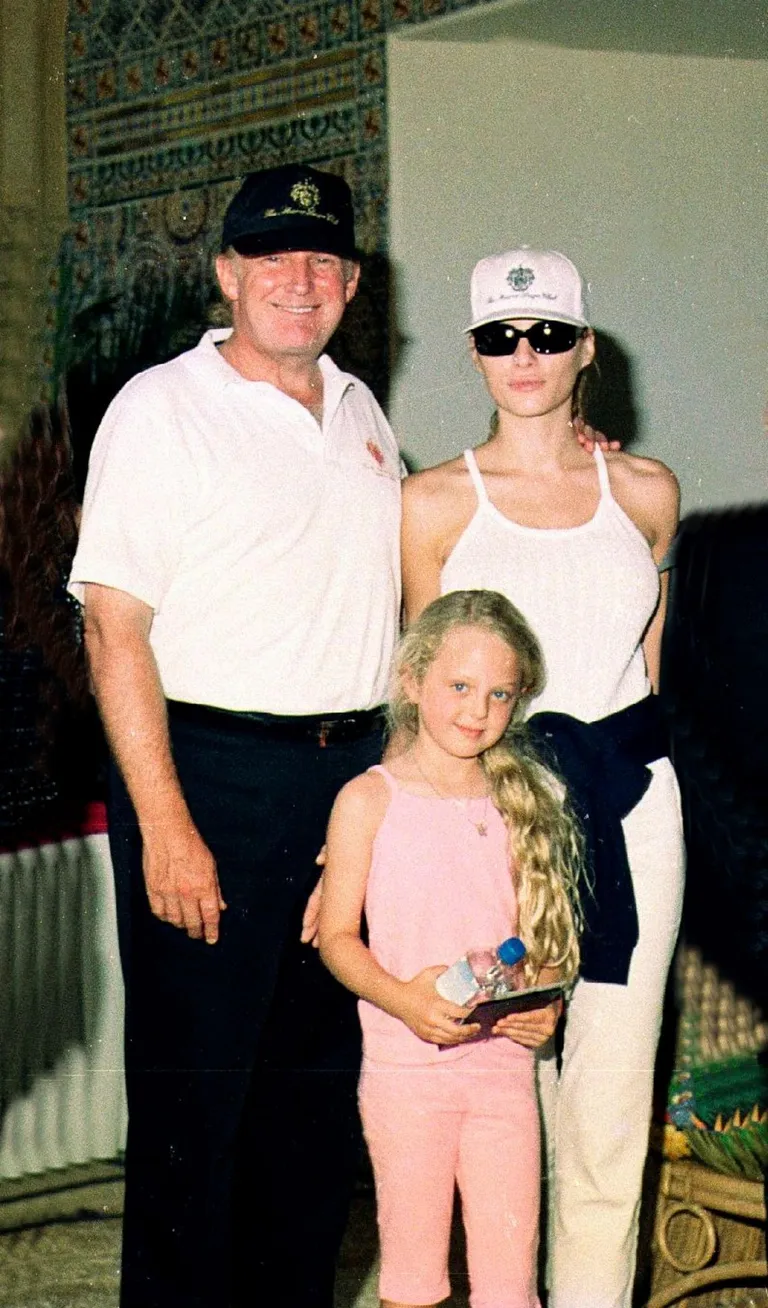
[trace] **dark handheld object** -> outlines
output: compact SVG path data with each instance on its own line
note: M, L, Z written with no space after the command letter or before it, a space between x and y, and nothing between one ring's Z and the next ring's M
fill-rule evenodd
M488 1037L499 1020L513 1013L522 1013L546 1007L564 994L563 984L556 983L551 985L513 993L503 998L481 1002L461 1021L460 1025L479 1024L480 1030L475 1038L480 1039Z

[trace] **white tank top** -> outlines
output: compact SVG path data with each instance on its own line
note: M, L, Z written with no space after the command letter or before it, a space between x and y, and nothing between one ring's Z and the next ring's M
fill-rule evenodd
M463 454L478 498L477 510L441 570L441 593L462 589L491 589L501 592L523 613L542 645L548 678L543 693L531 704L530 711L557 710L591 722L645 697L649 690L641 639L657 603L659 590L658 572L646 539L613 497L602 450L594 448L601 499L591 520L574 528L535 528L518 524L501 513L490 500L472 450Z

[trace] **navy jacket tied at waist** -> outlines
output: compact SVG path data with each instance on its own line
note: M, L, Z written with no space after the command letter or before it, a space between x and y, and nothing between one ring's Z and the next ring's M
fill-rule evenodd
M647 764L669 753L657 699L651 695L619 711L589 724L559 711L533 714L527 724L531 739L541 758L565 783L573 811L582 827L585 843L585 861L590 885L581 888L585 927L581 945L581 976L586 980L626 985L631 958L639 933L635 897L621 822L642 798L652 778Z

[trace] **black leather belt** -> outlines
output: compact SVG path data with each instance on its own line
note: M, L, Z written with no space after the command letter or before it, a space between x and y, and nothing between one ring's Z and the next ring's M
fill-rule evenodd
M385 708L313 715L279 715L257 712L227 710L222 708L167 699L167 706L170 719L181 723L247 732L278 742L308 742L323 747L329 744L343 744L367 737L382 729L385 722Z

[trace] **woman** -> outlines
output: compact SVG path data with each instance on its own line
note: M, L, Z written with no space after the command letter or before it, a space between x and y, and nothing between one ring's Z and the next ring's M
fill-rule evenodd
M577 807L586 819L588 844L611 850L612 864L596 871L596 914L584 946L584 967L569 1004L560 1074L552 1051L540 1064L540 1083L551 1175L549 1250L550 1308L628 1308L631 1299L642 1172L647 1146L654 1065L666 978L678 929L682 895L683 859L679 798L674 773L653 728L649 691L657 689L666 588L657 571L677 527L679 494L675 477L662 463L618 452L588 451L573 440L572 421L578 415L587 370L595 358L595 340L586 319L581 278L571 262L559 254L523 248L481 260L472 277L471 355L498 409L489 439L475 451L407 479L404 485L403 565L406 614L412 620L438 593L475 587L501 591L523 612L544 647L547 687L532 707L552 741L564 731L566 750L554 753L568 784L599 761ZM602 797L627 779L625 796L612 796L615 844L600 812Z

